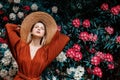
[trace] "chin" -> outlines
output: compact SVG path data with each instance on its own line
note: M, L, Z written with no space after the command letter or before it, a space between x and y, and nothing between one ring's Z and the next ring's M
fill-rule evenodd
M34 35L34 37L42 38L44 36L38 35Z

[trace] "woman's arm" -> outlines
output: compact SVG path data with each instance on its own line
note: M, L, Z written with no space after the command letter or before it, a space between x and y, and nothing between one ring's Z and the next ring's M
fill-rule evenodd
M58 55L63 49L68 42L69 41L69 37L63 34L58 31L57 31L52 40L50 43L49 45L48 43L48 54L47 52L48 56L48 64L54 59L58 56Z
M16 57L16 50L17 46L16 48L17 43L20 41L20 35L19 31L21 31L17 28L19 28L18 25L8 23L8 24L5 25L7 34L7 39L9 47L15 59Z

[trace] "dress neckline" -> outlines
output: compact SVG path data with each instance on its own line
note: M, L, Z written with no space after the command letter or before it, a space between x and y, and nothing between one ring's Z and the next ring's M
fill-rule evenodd
M29 57L30 61L34 61L34 60L37 56L38 55L38 51L44 47L44 46L41 47L37 49L33 58L31 58L30 45L28 43L29 51Z

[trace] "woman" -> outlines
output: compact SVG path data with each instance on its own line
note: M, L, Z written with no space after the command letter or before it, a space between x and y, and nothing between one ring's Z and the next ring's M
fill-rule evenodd
M19 33L18 26L14 24L6 24L6 27L8 35L8 41L11 51L13 55L13 56L18 64L18 72L14 79L15 80L40 80L40 77L39 77L42 73L43 70L52 62L65 46L69 40L69 37L65 36L67 35L62 34L58 31L57 30L57 26L53 18L48 14L44 12L34 12L30 14L23 20L23 21L21 25L20 34L19 36Z

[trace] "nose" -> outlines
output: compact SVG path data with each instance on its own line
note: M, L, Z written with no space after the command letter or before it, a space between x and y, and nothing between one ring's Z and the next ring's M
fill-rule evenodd
M40 30L40 28L37 28L37 30Z

